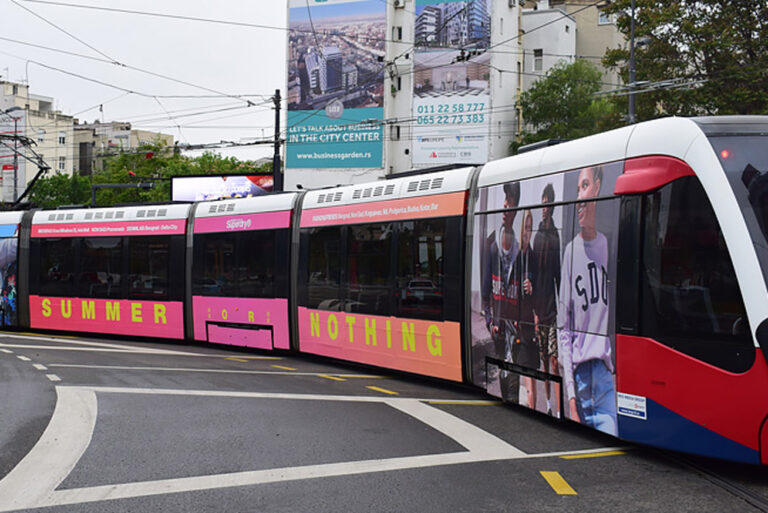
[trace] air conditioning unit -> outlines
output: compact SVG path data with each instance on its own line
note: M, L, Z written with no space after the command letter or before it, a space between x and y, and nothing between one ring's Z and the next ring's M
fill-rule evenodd
M403 9L405 6L405 0L393 0L393 5L395 9Z

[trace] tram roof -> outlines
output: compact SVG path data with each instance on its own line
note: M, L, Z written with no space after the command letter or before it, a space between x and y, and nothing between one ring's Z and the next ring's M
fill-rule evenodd
M703 133L699 125L702 119L717 119L715 118L692 118L670 117L641 123L594 135L491 162L482 167L478 181L480 187L570 170L643 156L662 155L683 159L694 140Z
M222 200L200 202L195 212L195 218L214 217L219 216L284 211L291 210L294 206L299 193L281 193L279 194L270 194L245 198Z
M374 182L309 191L304 198L302 209L322 208L403 198L425 196L463 191L469 189L472 172L476 168L469 166L463 168Z
M94 223L131 221L168 220L178 220L186 218L190 208L190 204L167 204L165 205L139 206L111 207L58 210L44 210L35 212L33 218L33 224Z

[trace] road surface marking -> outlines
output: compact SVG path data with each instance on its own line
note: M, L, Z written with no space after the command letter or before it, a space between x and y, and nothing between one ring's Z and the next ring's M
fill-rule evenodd
M295 371L297 369L295 368L286 366L278 365L272 365L271 367L283 370L291 371Z
M31 509L44 502L70 473L90 443L97 416L97 402L95 393L86 389L56 386L57 402L49 424L36 444L17 466L0 481L0 510Z
M53 382L57 382L61 381L61 378L54 374L46 374L46 376L49 380Z
M11 351L7 349L0 349L0 353L1 352L8 354L13 354L13 351Z
M557 494L562 495L577 495L577 493L565 480L557 471L540 471L540 473Z
M324 374L319 374L316 376L331 380L338 381L346 381L346 379L336 376Z
M495 406L504 404L500 401L493 401L471 400L433 400L428 403L434 405L491 405Z
M291 372L287 371L253 370L218 369L163 367L139 366L121 366L99 365L67 364L60 364L52 363L49 367L75 368L90 369L115 370L146 371L181 372L217 373L234 374L271 375L281 376L285 375L298 376L318 376L325 373L309 372ZM354 374L335 374L333 375L347 379L360 378L361 376Z
M47 370L47 368L45 365L36 363L32 365L35 369L43 371L43 370Z
M400 395L396 392L382 388L374 386L367 386L366 388L370 390L379 392L390 395Z
M338 476L342 476L509 459L525 456L523 452L481 429L448 413L427 405L423 400L370 396L305 395L210 391L195 391L156 389L134 389L103 387L57 387L57 391L68 391L71 397L93 397L93 405L85 411L61 400L62 392L53 417L45 434L31 452L40 455L34 466L26 462L28 457L0 483L0 511L56 506L193 491L217 489ZM56 489L75 466L87 447L95 425L97 393L230 397L357 402L385 404L411 416L417 420L450 437L465 449L456 452L303 466L141 482L137 482L61 490ZM44 439L52 439L51 443L60 443L54 438L69 436L65 447L75 445L83 449L66 454L47 454L48 448L39 446ZM73 422L89 416L93 419L84 426L60 426L65 421ZM49 475L49 458L59 458L54 460L64 471ZM32 481L35 473L45 474L34 485L37 493L30 493L26 481ZM16 471L26 463L27 474Z
M27 361L25 362L31 361L31 359L25 356L19 355L17 355L17 358L22 361Z
M595 453L580 454L566 455L560 457L563 459L576 459L591 458L602 457L627 454L625 450L612 450L614 451L593 452Z
M242 358L234 357L226 357L227 361L228 360L247 363L249 361L247 360Z

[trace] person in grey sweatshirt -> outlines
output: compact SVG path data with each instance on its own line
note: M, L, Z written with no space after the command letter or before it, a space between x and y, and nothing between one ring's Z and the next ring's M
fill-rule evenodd
M559 353L563 371L564 389L566 396L565 410L569 418L613 435L617 435L616 402L610 339L608 335L609 310L608 279L608 244L606 236L596 230L594 201L580 201L576 206L580 231L566 247L563 256L558 311L559 341ZM600 166L581 169L578 181L578 201L598 197L604 172Z

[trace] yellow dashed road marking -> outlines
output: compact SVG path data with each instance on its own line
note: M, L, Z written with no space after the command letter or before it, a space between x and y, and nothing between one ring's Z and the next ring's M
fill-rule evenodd
M561 456L562 459L575 459L592 458L609 456L620 455L626 454L626 451L620 450L615 450L613 451L609 451L590 453L569 455Z
M272 365L273 368L275 368L283 370L293 371L298 370L295 368L286 366L276 365Z
M249 361L247 360L242 358L234 357L227 357L226 359L228 360L247 363Z
M337 381L346 381L346 379L340 377L329 375L322 374L318 374L318 377L326 378L327 379Z
M557 494L564 495L577 495L577 493L564 479L557 471L540 471L540 473Z
M390 395L400 395L396 392L375 386L368 386L365 388L375 391Z

